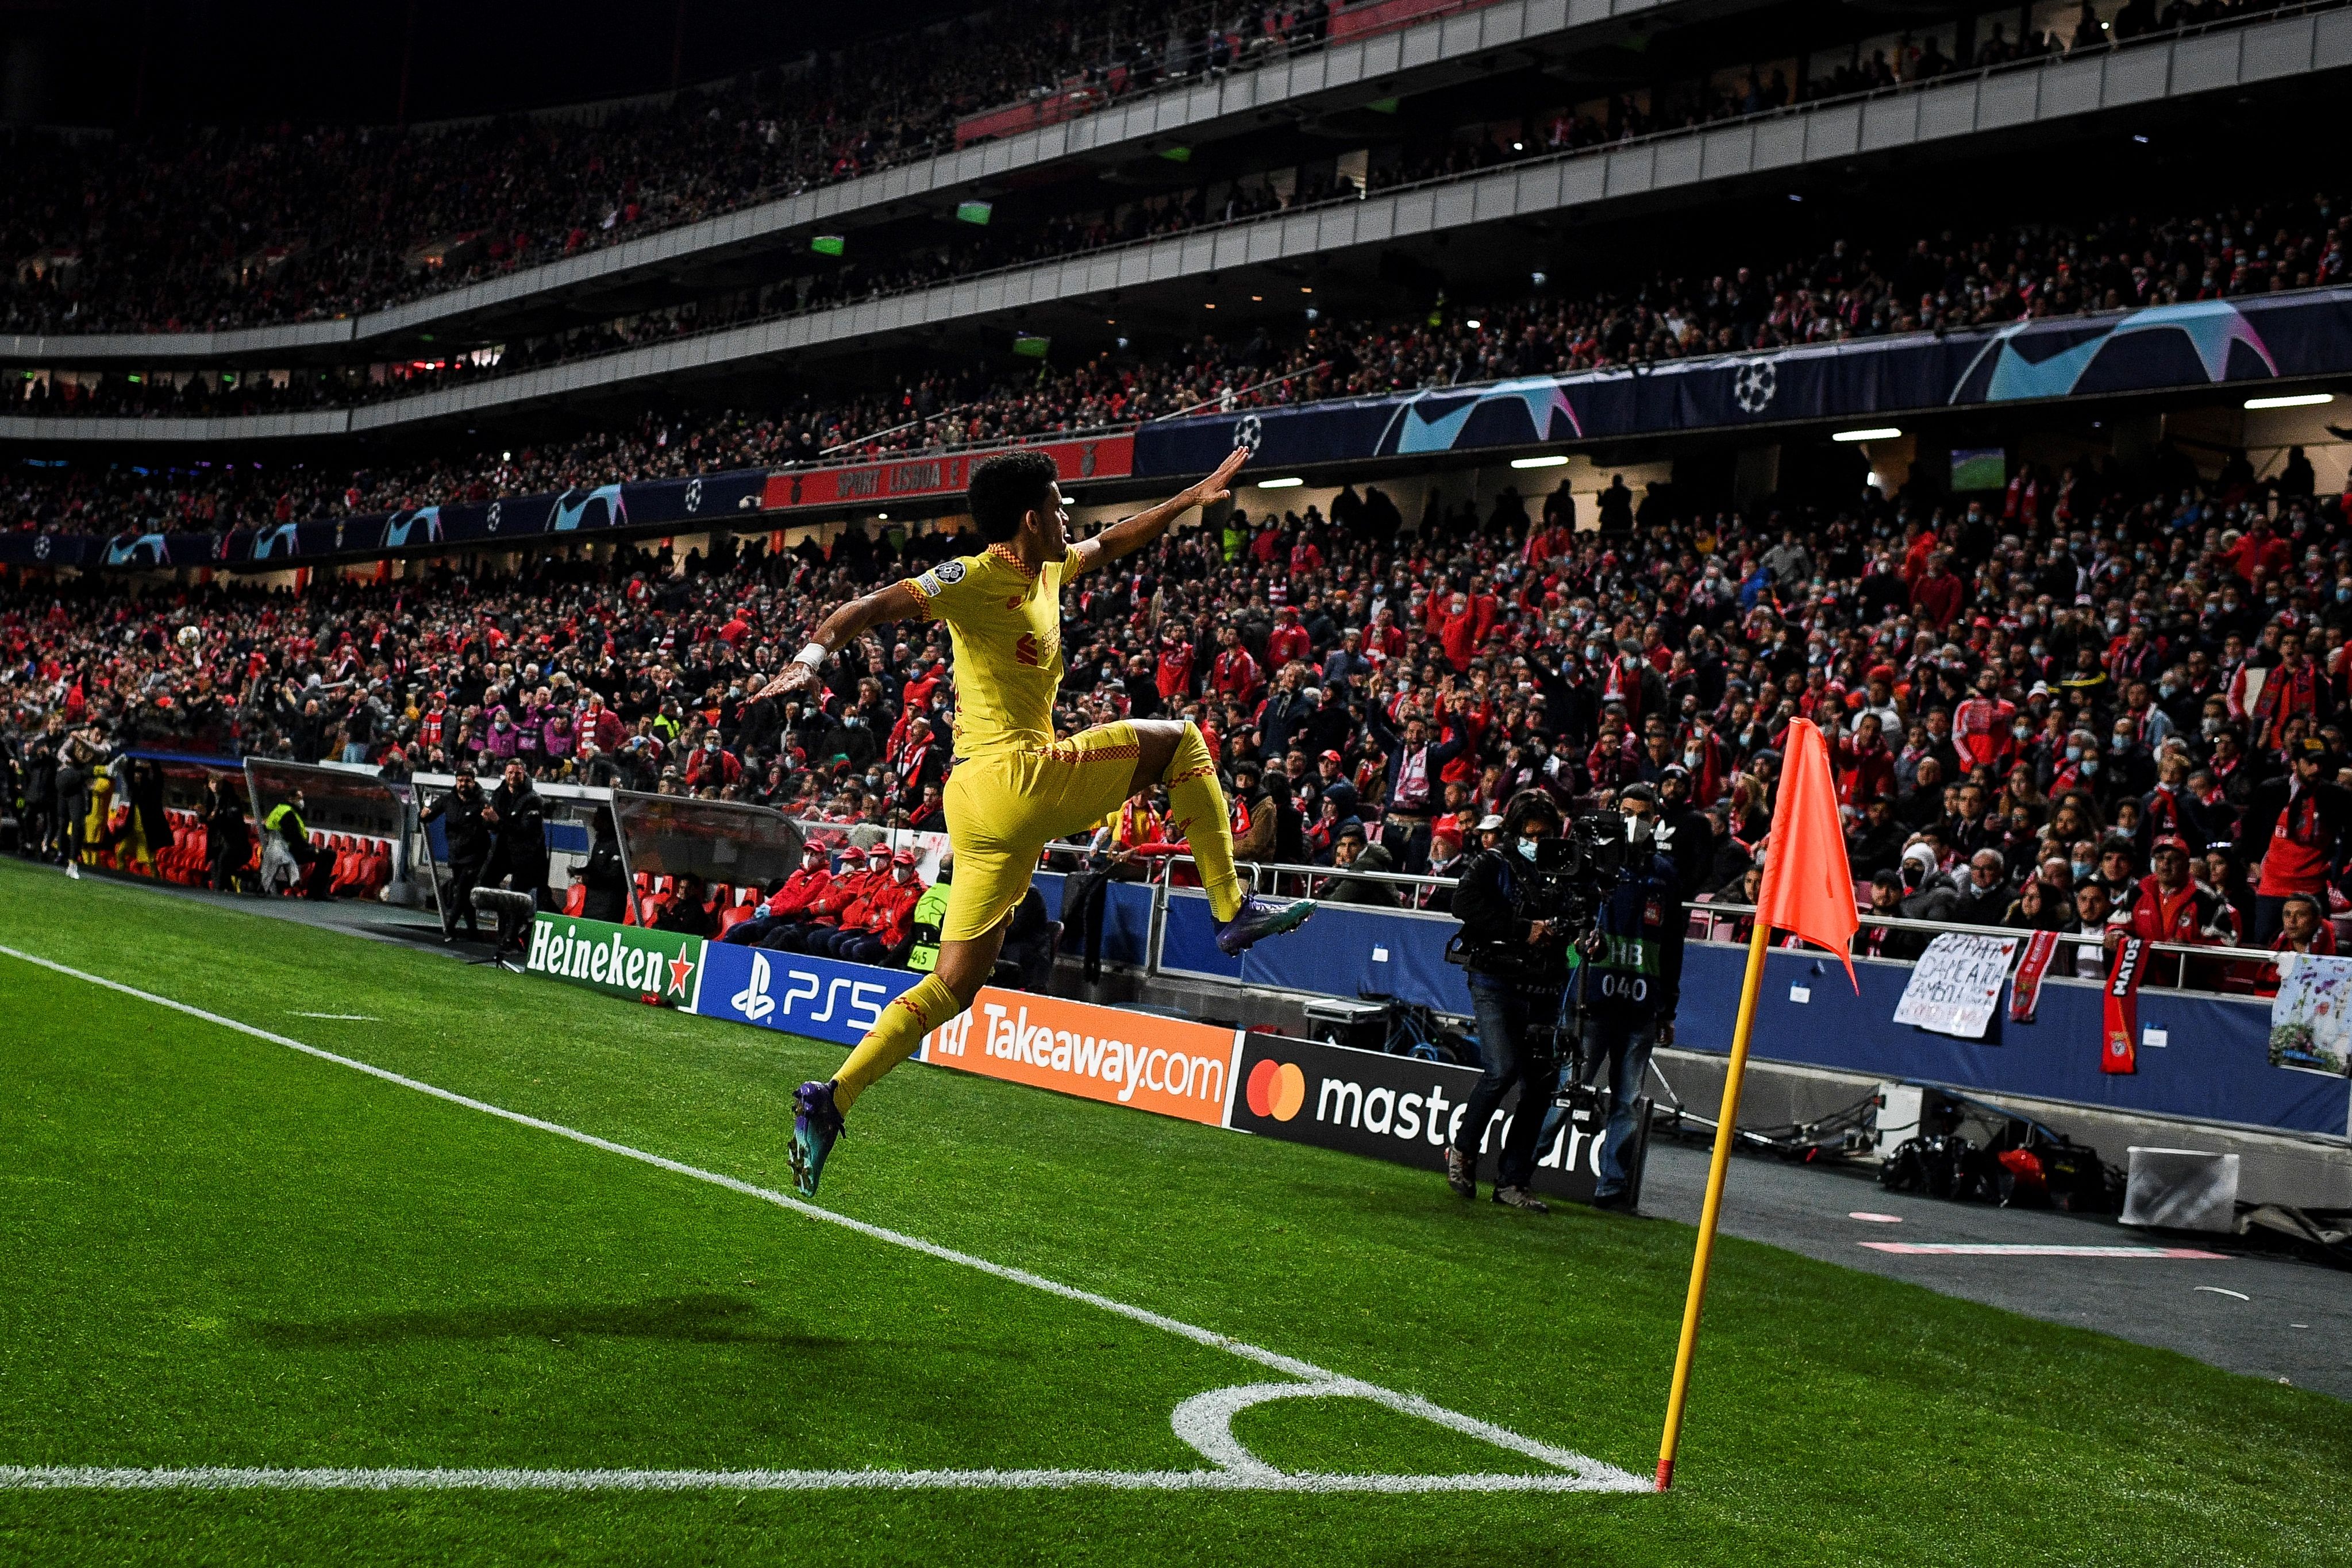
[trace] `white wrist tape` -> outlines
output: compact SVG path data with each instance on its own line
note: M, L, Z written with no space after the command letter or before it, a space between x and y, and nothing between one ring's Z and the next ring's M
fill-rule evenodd
M812 641L796 654L793 662L807 664L813 669L821 669L829 654L822 643Z

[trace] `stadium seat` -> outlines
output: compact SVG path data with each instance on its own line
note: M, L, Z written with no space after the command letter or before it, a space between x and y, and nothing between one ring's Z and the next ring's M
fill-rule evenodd
M735 926L754 917L754 905L737 904L722 909L719 914L717 928L718 935L722 936Z
M566 916L576 918L582 916L583 913L588 891L584 883L575 881L567 887L562 912Z

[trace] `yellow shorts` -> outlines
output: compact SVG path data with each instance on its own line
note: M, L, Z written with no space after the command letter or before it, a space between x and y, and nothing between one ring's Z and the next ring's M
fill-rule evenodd
M942 795L954 862L949 902L940 932L943 942L974 940L993 929L1024 896L1046 841L1087 829L1119 808L1129 798L1141 747L1132 726L1124 721L1084 731L1049 747L970 758L955 763Z

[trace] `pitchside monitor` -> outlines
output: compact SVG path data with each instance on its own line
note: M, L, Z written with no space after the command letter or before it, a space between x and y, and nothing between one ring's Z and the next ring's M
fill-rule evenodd
M696 874L713 883L756 887L787 876L799 867L803 839L800 828L780 811L750 804L614 790L613 808L627 871L655 876Z
M2004 447L1976 449L1952 449L1950 455L1950 488L1955 492L2002 489L2007 485L2006 455Z

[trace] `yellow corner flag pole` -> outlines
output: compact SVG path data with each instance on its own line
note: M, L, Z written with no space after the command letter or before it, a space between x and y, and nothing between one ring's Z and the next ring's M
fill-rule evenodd
M1670 1485L1691 1375L1712 1253L1735 1134L1737 1114L1748 1047L1772 929L1759 908L1751 938L1720 1110L1662 1440L1655 1485L1664 1493Z

